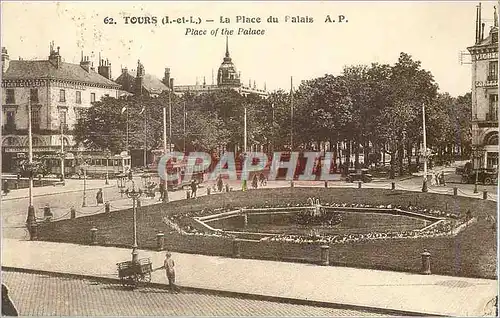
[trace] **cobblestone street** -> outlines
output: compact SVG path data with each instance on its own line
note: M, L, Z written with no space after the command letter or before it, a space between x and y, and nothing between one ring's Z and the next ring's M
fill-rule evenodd
M179 294L172 294L166 290L155 288L144 287L134 290L126 290L121 285L88 280L8 271L2 271L2 279L9 289L9 293L21 316L174 316L320 316L324 317L341 316L383 316L379 314L362 311L316 307L228 297L190 292L186 292Z

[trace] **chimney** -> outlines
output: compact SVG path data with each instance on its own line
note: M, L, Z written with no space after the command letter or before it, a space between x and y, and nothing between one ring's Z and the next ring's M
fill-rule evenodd
M170 81L169 86L172 92L173 90L174 92L174 78L170 78Z
M164 76L163 81L164 85L168 88L170 87L170 68L165 68Z
M253 88L256 89L256 81L254 79L254 83Z
M481 42L484 38L484 33L485 23L482 23L481 34L481 40L480 38Z
M482 11L481 13L482 10L481 3L479 3L479 8L478 19L479 35L478 42L481 41L481 40L483 37L481 29L482 16L481 18Z
M110 80L111 80L111 64L108 59L104 60L105 59L100 59L100 60L98 68L98 73L102 76Z
M57 69L61 64L60 47L57 47L57 51L54 50L54 42L52 41L50 45L50 54L48 59L51 64L54 65Z
M476 6L476 13L475 30L475 44L478 44L479 42L479 32L480 28L479 23L479 6Z
M204 79L203 84L204 88L206 85L206 80L204 75L203 81Z
M9 67L9 56L6 48L4 47L2 47L2 59L1 57L2 63L2 73L5 73L6 71Z
M80 63L80 65L86 72L90 72L91 68L91 63L88 56L83 56L83 51L82 54L82 59Z
M124 74L128 72L128 68L126 67L124 68L122 68L122 74Z

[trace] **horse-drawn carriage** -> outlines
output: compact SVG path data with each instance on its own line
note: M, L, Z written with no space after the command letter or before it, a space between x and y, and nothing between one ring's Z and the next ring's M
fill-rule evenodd
M152 263L149 258L143 258L145 259L140 259L136 262L128 261L117 263L118 269L118 275L120 279L123 286L127 286L135 288L138 286L139 282L151 282Z

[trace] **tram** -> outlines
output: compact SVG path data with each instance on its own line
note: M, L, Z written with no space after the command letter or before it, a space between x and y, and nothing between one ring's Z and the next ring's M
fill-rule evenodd
M69 177L74 176L83 176L84 172L83 169L86 168L86 176L92 178L105 178L107 175L109 178L113 178L119 174L128 173L131 167L131 157L126 152L122 152L121 154L106 156L106 154L99 154L95 153L82 156L84 157L77 158L71 153L67 153L65 157L64 168L65 176ZM61 175L61 159L56 155L52 157L45 157L43 161L44 161L47 167L49 174ZM84 161L87 165L83 165Z

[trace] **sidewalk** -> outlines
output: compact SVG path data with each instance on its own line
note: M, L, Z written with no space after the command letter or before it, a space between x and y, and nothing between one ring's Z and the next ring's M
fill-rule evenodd
M33 197L37 197L64 193L79 192L83 191L83 180L75 179L65 179L65 185L48 186L38 187L33 187ZM109 185L105 185L105 180L99 180L91 179L86 181L86 190L90 191L92 190L96 190L100 188L107 188L116 187L116 180L109 180ZM8 195L2 195L2 201L14 200L26 198L29 196L29 188L22 188L24 189L11 190Z
M366 307L426 314L433 314L449 316L481 316L485 312L487 303L497 295L497 281L492 280L417 274L292 263L256 260L240 259L176 253L172 253L176 263L177 279L179 285L187 287L292 299L298 302L310 301L359 307ZM117 278L116 263L130 259L131 255L130 249L45 242L4 239L2 243L2 266L107 278ZM148 257L153 261L153 268L161 267L164 257L164 252L142 251L138 252L140 258ZM163 270L152 273L152 282L166 284L166 279Z

